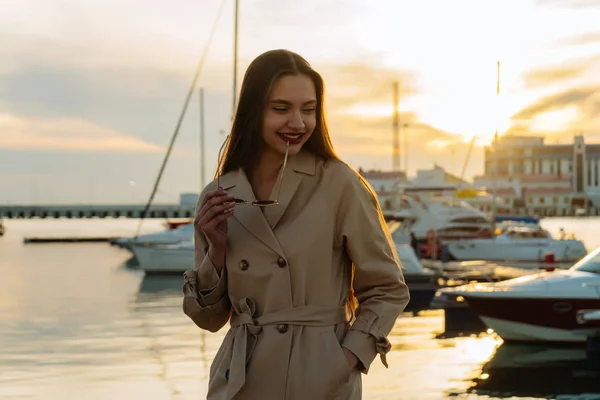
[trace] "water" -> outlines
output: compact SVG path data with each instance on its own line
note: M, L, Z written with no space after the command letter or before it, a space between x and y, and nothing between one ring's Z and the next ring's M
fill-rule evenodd
M104 244L22 244L23 236L80 235L133 235L139 222L134 220L7 220L7 234L0 241L0 399L181 400L205 398L210 363L224 335L225 329L215 334L200 331L181 311L181 277L144 277L143 273L126 267L129 252ZM535 346L506 346L494 334L483 333L443 338L442 312L432 311L416 317L406 314L399 318L390 336L394 348L388 358L390 368L386 369L377 359L363 382L365 399L444 399L540 398L581 399L600 398L589 393L600 393L600 379L585 377L585 350L580 348L550 348ZM543 222L554 233L562 226L584 240L589 250L600 245L600 238L591 228L599 223L598 219L554 219ZM146 232L163 229L161 221L146 221L143 226Z

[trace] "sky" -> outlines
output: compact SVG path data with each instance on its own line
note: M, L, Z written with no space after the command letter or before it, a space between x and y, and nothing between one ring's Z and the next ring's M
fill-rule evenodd
M600 66L600 0L377 0L321 1L241 0L239 10L238 89L246 66L263 51L283 47L303 55L323 76L327 86L326 101L332 139L340 156L355 168L389 170L392 165L393 82L400 83L399 112L405 138L401 142L401 165L412 177L418 169L429 169L436 164L468 179L483 172L483 148L495 134L543 135L548 143L570 143L574 134L582 133L588 143L600 142L600 74L593 74ZM0 21L0 204L97 203L143 203L148 199L175 128L202 53L207 49L206 58L154 201L165 203L178 202L180 192L197 192L202 185L199 163L204 162L207 182L213 177L218 149L231 123L233 95L233 42L234 0L52 0L3 0ZM200 160L199 88L204 90L205 158ZM500 93L495 92L500 61ZM216 29L209 47L208 40L216 20ZM467 159L471 140L475 144Z

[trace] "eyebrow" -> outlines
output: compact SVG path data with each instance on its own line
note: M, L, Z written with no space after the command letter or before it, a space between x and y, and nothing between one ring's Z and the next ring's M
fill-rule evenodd
M292 103L286 100L282 99L273 99L275 100L271 100L270 103L275 104L280 104L285 105L292 106ZM317 103L317 100L315 99L311 100L310 100L304 103L304 105L315 104Z

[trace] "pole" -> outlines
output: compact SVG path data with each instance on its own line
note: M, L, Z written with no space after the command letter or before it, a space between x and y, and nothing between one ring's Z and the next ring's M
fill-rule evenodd
M205 186L205 151L204 138L205 134L204 115L204 88L199 88L199 108L200 126L200 192Z
M403 133L402 131L403 137L404 157L404 171L407 178L408 176L408 124L404 123L406 124L403 124Z
M235 115L237 99L237 77L238 55L238 30L239 0L235 0L234 11L234 44L233 67L233 93L232 116L232 121Z
M392 171L400 171L400 154L399 131L399 112L398 108L399 98L399 83L394 81L393 88L393 138L392 161Z
M494 235L495 229L495 223L497 214L496 193L496 183L498 163L497 151L498 141L498 130L496 127L496 130L491 148L492 164L492 231ZM497 63L497 85L496 90L497 98L499 98L500 90L500 60Z

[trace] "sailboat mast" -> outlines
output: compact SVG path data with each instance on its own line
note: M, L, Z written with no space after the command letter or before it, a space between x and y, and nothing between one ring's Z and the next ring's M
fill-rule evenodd
M236 105L237 101L237 81L238 51L238 26L239 4L239 0L235 0L234 9L234 38L233 71L233 93L232 116L232 121L235 114Z
M200 135L200 191L202 191L205 186L205 148L204 143L205 129L204 106L204 88L199 88L199 101Z
M496 126L496 129L491 148L492 164L492 232L496 231L495 230L495 226L497 214L496 181L497 177L498 161L497 149L498 135L498 130ZM499 98L500 90L500 60L497 63L497 81L496 92L497 98Z

